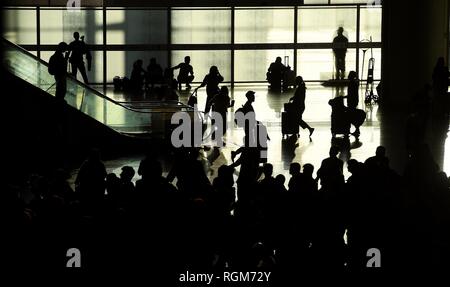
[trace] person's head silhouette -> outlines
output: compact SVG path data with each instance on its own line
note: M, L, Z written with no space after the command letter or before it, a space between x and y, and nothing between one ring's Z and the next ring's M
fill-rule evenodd
M330 157L337 157L337 156L339 152L339 148L335 146L331 146L329 152Z
M304 81L302 77L301 76L297 76L295 82L297 86L301 86L299 85L304 84Z
M343 27L339 27L337 31L338 35L343 35L344 29Z
M228 95L229 91L228 87L226 86L222 86L220 89L220 93L223 95Z
M296 163L291 163L289 171L290 175L294 175L299 174L301 170L301 166L300 164L295 162Z
M190 57L191 56L186 56L184 59L185 63L188 64L189 64L191 60Z
M150 64L155 65L156 63L156 59L155 58L151 58L150 60Z
M282 61L281 57L277 57L275 62L277 63L281 63Z
M217 66L211 66L210 68L210 72L208 72L212 75L220 73L219 72Z
M249 102L254 102L255 100L255 92L253 91L249 91L246 93L246 97Z
M58 52L62 53L68 50L68 46L67 43L63 42L60 42L57 47L57 52Z
M75 40L79 40L80 36L79 32L75 32L74 31L73 36Z
M350 71L348 77L349 80L355 80L357 77L357 73L354 71Z

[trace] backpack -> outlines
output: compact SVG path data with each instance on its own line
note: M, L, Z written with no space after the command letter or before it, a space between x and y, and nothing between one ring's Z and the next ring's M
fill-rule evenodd
M56 71L54 70L56 69L55 64L54 56L53 54L50 58L48 66L48 71L50 75L55 75Z

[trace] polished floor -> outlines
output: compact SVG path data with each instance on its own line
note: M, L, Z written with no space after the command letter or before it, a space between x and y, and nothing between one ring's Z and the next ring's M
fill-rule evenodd
M394 112L380 111L376 105L368 107L363 104L364 87L361 87L360 108L367 112L367 119L361 130L361 136L359 141L351 136L348 143L343 139L332 140L330 129L330 119L331 109L328 104L328 100L346 92L332 88L326 88L318 84L307 84L306 110L303 119L316 129L310 140L308 130L301 130L300 138L292 137L284 140L281 133L281 115L284 105L293 94L293 90L281 94L270 92L265 85L238 86L231 90L230 96L236 101L234 109L230 109L228 115L229 121L235 110L243 105L246 101L245 94L248 90L256 91L256 100L254 104L257 120L261 121L267 126L270 139L268 149L268 161L274 165L274 174L283 174L289 179L289 165L293 162L298 162L302 165L309 163L313 164L317 170L323 159L327 157L329 148L333 144L341 147L340 158L346 162L351 158L362 161L373 155L377 146L382 145L387 146L387 153L391 161L391 167L402 173L406 159L406 153L404 147L404 125L405 116ZM215 177L217 168L224 164L231 164L231 152L239 147L242 141L243 131L232 124L225 137L226 147L222 148L219 153L211 154L215 150L204 151L205 169L211 179ZM450 174L450 141L446 135L435 136L429 135L431 147L436 160L444 171ZM120 158L106 163L109 172L120 174L120 168L124 165L130 165L137 169L142 156ZM113 93L112 89L108 89L105 94L119 101L127 101L121 94ZM205 88L198 92L199 106L204 107L206 96ZM187 102L190 92L182 90L180 98L181 102ZM162 158L165 174L170 168L170 163ZM213 145L213 143L206 141L204 145ZM350 175L345 167L345 177ZM240 172L237 168L236 175Z

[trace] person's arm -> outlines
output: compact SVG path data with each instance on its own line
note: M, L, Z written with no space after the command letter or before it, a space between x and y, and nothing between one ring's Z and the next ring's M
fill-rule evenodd
M206 75L203 81L200 86L195 89L195 91L196 91L201 88L206 86L207 84L207 77Z
M194 73L192 65L189 65L189 72L193 77Z
M181 64L178 64L178 65L171 68L169 69L175 70L180 68Z

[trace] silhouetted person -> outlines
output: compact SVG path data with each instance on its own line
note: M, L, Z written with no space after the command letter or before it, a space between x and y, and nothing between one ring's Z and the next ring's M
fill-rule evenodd
M322 186L332 186L337 184L344 180L343 175L343 161L337 157L339 150L336 146L331 146L329 152L329 158L323 160L320 168L317 173L318 179L320 178Z
M349 84L348 83L347 98L347 104L348 108L353 109L353 110L358 108L359 100L359 82L357 78L357 74L355 71L351 71L348 76Z
M209 113L212 103L211 101L214 96L219 93L219 85L224 79L222 75L220 73L217 67L218 66L211 66L209 72L205 77L202 83L199 87L196 88L196 92L199 88L206 87L207 96L205 108L205 113Z
M258 148L248 146L249 139L246 135L244 138L244 146L243 146L234 152L232 152L232 157L233 163L229 166L235 168L241 166L238 179L237 178L238 196L238 201L248 203L252 195L254 185L256 184L258 178L260 157L260 153ZM234 159L239 153L240 155L238 160L234 161Z
M54 76L56 83L56 91L55 95L57 99L64 99L67 89L67 67L68 53L64 54L67 50L68 46L64 41L58 44L57 49L54 54L50 57L48 70L50 74Z
M70 59L72 74L76 79L78 69L82 76L84 83L87 84L89 83L88 78L86 73L86 69L83 57L86 54L86 58L89 72L91 69L92 57L90 52L87 46L84 41L84 35L80 41L80 36L78 32L74 32L73 36L75 40L69 44L69 50L71 53Z
M182 87L182 84L186 84L187 89L190 89L191 87L190 83L192 83L194 76L193 68L190 64L191 59L190 59L189 55L184 58L184 62L172 68L172 70L179 69L181 69L177 78L179 87L180 91Z
M173 70L169 68L165 68L167 69L164 69L163 80L163 85L171 88L172 89L176 90L178 85L178 81L174 78Z
M447 66L445 66L445 61L443 57L440 57L438 60L434 69L432 79L433 77L433 103L434 115L439 117L448 115L449 111L450 99L449 101L447 90L448 92L448 88L450 81L450 75L449 70Z
M362 122L356 118L361 117L361 110L358 110L359 100L359 82L357 78L357 74L355 71L351 71L348 76L349 84L348 82L347 100L348 114L350 122L355 126L355 131L351 134L358 138L360 134L360 127L359 122Z
M124 166L123 168L122 166L120 177L122 193L126 196L129 196L134 193L135 187L134 182L133 184L132 180L135 174L135 170L130 166Z
M155 58L151 58L149 64L147 68L147 77L146 82L147 80L147 86L150 86L152 89L156 83L161 83L163 79L163 70L161 66L157 63Z
M290 193L294 194L299 192L300 190L301 183L300 182L302 181L301 166L299 163L291 163L289 170L289 175L290 173L291 177L288 184L288 189Z
M285 186L286 178L284 175L280 174L275 177L276 190L277 188L278 192L282 193L283 195L286 194L287 190Z
M227 86L222 86L218 94L211 100L212 102L212 107L213 111L218 113L221 115L223 123L223 133L225 136L227 129L227 110L234 105L234 101L231 101L231 100L229 96L229 91Z
M100 158L100 151L93 149L90 153L87 159L81 166L75 181L76 190L81 193L82 198L91 201L96 201L100 200L104 196L105 190L105 179L107 174L106 169Z
M244 114L245 115L250 112L255 113L255 111L252 105L255 100L255 92L253 91L247 91L245 97L246 95L247 100L243 107L242 106L242 110Z
M247 120L243 123L238 122L235 118L235 120L239 127L244 128L244 133L245 131L246 137L244 137L248 140L253 139L250 137L250 133L255 132L256 132L257 125L255 112L253 107L252 104L255 100L255 92L253 91L247 91L245 97L246 95L247 100L245 104L235 112L237 113L242 111L243 115L249 120ZM249 147L249 142L248 142L244 144ZM245 125L241 126L239 126L243 124Z
M309 136L311 137L314 131L314 128L310 127L302 118L305 108L306 86L301 76L296 77L296 86L297 88L294 95L290 100L293 104L294 111L298 118L299 123L302 129L308 129L309 131Z
M342 33L344 33L344 29L340 26L337 32L339 34L334 38L333 43L333 52L335 57L336 79L340 80L344 79L345 75L346 65L346 56L348 45L348 38Z
M318 189L317 182L313 177L314 167L312 164L305 164L303 167L303 176L305 191L310 192L308 193L313 193L317 192Z
M282 80L285 72L288 68L282 63L282 61L281 57L277 57L275 61L276 62L271 63L268 69L267 75L267 79L270 84L270 88L276 90L281 90L282 84Z
M146 75L146 71L143 68L143 62L140 58L139 60L135 61L133 65L133 69L131 74L130 81L131 91L137 95L139 95L142 91L143 86L144 84L144 80Z
M226 165L222 165L218 170L218 175L213 181L213 186L216 193L215 196L216 206L218 207L222 214L229 215L231 211L234 207L236 194L235 193L233 173L235 169Z
M389 160L386 156L386 148L382 146L378 146L376 150L376 155L367 159L364 164L370 169L374 169L383 170L389 168Z

